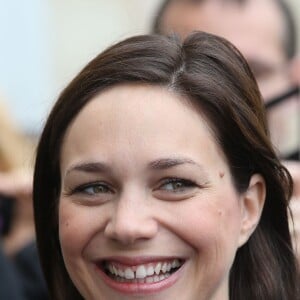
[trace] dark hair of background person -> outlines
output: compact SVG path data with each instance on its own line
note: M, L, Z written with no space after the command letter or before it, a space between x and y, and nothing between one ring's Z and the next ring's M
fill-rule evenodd
M297 32L295 20L290 8L288 4L285 0L272 0L278 7L280 12L282 16L285 27L284 33L282 35L282 43L285 55L287 59L292 59L296 55L297 49ZM161 23L164 15L170 3L176 1L184 1L198 3L204 2L210 0L163 0L161 5L159 8L155 18L152 25L152 33L161 34L162 30ZM242 5L250 0L226 0L228 2L238 3L236 4ZM225 0L220 0L219 0L221 2Z
M296 263L292 249L287 216L288 199L291 194L292 182L289 174L279 161L269 141L262 99L255 80L246 62L237 49L224 39L210 34L197 32L190 36L181 43L178 38L155 35L137 36L123 41L109 48L90 62L64 90L56 103L47 121L38 146L34 178L34 209L38 247L51 298L55 300L82 299L72 282L65 268L60 248L58 232L58 204L61 186L60 163L60 152L66 130L83 107L96 95L107 89L119 84L137 83L165 87L187 99L209 123L213 131L216 141L224 153L228 163L236 189L240 193L247 189L250 177L255 173L259 173L264 177L266 184L266 200L261 219L257 228L247 243L239 248L230 274L230 300L260 300L273 299L288 300L295 299L298 283Z

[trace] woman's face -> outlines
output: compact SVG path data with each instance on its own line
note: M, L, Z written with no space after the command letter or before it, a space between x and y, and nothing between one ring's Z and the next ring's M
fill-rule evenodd
M59 236L65 264L72 280L84 298L90 300L149 299L153 300L172 299L189 300L228 299L228 285L229 273L237 249L249 237L249 214L246 194L239 195L233 185L231 175L222 151L216 143L207 122L185 100L161 87L151 86L124 85L112 88L93 98L78 115L67 131L62 148L61 159L61 191L59 205Z

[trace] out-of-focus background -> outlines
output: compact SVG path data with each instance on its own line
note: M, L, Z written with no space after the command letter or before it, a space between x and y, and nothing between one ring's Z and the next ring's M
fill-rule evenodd
M5 100L18 125L27 133L37 135L40 131L50 107L62 89L88 61L106 47L113 43L133 34L141 34L149 31L152 18L156 12L161 0L29 0L25 1L13 0L0 0L0 99ZM288 0L293 7L300 33L300 0Z

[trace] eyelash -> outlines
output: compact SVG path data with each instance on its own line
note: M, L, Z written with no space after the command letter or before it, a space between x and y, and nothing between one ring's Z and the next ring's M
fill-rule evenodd
M91 182L93 183L89 183L81 185L77 187L71 191L71 194L81 193L86 194L92 196L98 194L104 194L108 193L112 194L113 192L109 185L103 182ZM87 189L99 188L99 187L103 189L103 188L107 191L91 192L87 192Z
M163 190L168 192L177 193L183 192L187 189L194 188L198 185L196 183L190 180L179 178L166 178L160 185L158 189ZM172 190L168 189L163 189L162 187L167 185L169 184L177 184L181 185L177 188L176 187Z

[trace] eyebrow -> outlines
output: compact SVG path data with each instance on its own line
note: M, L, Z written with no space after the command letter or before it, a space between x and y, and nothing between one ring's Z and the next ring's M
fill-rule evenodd
M155 170L165 170L181 165L186 165L186 164L195 166L199 169L202 174L203 178L206 178L207 183L208 182L210 177L209 175L203 166L198 163L190 158L184 157L175 157L173 158L163 158L155 160L149 163L149 165L150 169Z
M203 167L193 160L189 158L179 157L177 158L162 158L152 161L148 164L148 168L152 169L153 170L163 170L185 164L189 164L194 165L198 167L204 172L204 171ZM101 173L110 172L111 168L105 163L101 162L89 162L85 163L80 163L70 167L66 172L66 176L67 175L72 172L76 171L90 173Z
M181 158L163 158L155 160L149 163L149 167L152 169L161 170L171 168L179 165L186 164L191 164L199 167L202 169L204 168L193 160L189 158L183 158L179 157Z
M74 171L84 172L91 173L98 173L105 172L109 171L109 167L105 163L99 162L89 162L87 163L81 163L74 166L73 166L66 171L66 175Z

